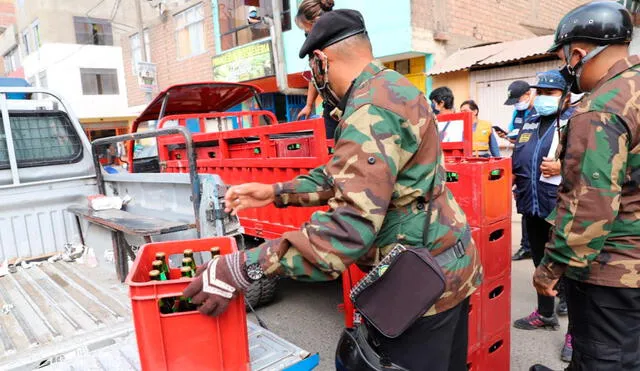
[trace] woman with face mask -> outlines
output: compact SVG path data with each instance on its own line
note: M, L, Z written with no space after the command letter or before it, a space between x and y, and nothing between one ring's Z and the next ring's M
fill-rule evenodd
M551 70L538 75L538 83L531 87L536 90L534 105L536 113L527 119L519 132L512 157L516 204L518 212L523 214L534 264L537 268L543 256L551 225L545 219L555 207L559 182L560 166L555 157L555 148L558 142L558 130L563 128L573 111L573 107L569 107L570 95L561 101L567 83L558 70ZM538 295L538 308L528 316L515 321L514 327L525 330L546 329L558 330L559 324L554 308L555 304L554 297ZM562 353L562 359L570 359L571 344L569 335L567 335ZM566 304L562 299L557 311L561 315L566 315ZM558 111L561 111L560 122L558 120Z
M304 0L299 4L298 12L295 19L296 25L305 32L305 36L309 33L317 19L323 14L332 10L334 6L334 0ZM314 110L315 103L319 94L312 82L309 80L306 106L297 114L297 120L305 119L309 119ZM335 130L338 123L330 114L336 107L327 102L323 102L323 116L325 123L326 135L328 139L333 139Z

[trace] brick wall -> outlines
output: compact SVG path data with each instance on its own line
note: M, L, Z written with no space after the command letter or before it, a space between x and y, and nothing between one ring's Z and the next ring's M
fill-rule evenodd
M16 23L16 17L15 6L12 0L0 0L0 25L5 27Z
M172 16L176 12L174 11L167 15L166 19L159 18L148 25L151 57L151 62L156 63L158 90L153 93L154 97L160 91L172 85L179 83L202 81L210 81L213 77L211 59L215 52L215 47L211 4L210 0L201 1L204 7L204 19L205 53L178 61L175 33L176 23ZM129 106L133 106L146 104L143 92L139 90L137 77L133 74L131 54L131 45L128 36L123 38L122 44L126 84ZM197 5L194 1L190 6Z
M582 4L589 2L588 0L448 0L413 0L412 5L412 23L414 34L424 32L433 32L435 37L439 34L449 40L439 42L449 53L460 48L483 43L531 38L545 34L551 34L555 29L560 18L570 10Z

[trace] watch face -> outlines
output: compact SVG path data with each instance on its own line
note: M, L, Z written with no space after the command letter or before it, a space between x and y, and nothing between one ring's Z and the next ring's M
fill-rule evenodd
M263 275L263 271L260 265L256 263L257 264L252 264L247 267L247 274L250 279L254 281L261 279Z

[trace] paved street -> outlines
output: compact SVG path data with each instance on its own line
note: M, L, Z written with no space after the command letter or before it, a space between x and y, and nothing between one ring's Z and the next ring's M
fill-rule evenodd
M341 300L341 287L339 282L332 282L316 284L301 283L288 280L281 280L279 290L279 300L267 308L258 309L258 313L270 329L286 339L303 348L312 352L319 352L321 356L321 366L319 370L334 370L333 364L335 345L343 325L342 316L336 309ZM561 369L563 364L559 359L559 353L563 343L567 321L561 317L561 331L524 331L511 328L511 370L526 371L532 363L541 362L557 370ZM533 265L531 260L512 263L512 320L529 314L535 306L535 294L531 284L531 276L533 272ZM520 217L514 216L512 227L513 237L513 252L518 248L520 239Z

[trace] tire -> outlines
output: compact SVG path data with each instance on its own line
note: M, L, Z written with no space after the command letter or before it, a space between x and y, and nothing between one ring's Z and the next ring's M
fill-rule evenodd
M276 295L277 287L277 279L265 277L259 281L254 283L250 286L245 294L245 301L255 309L259 308L258 307L266 305L273 301ZM250 310L249 306L247 304L247 310Z

